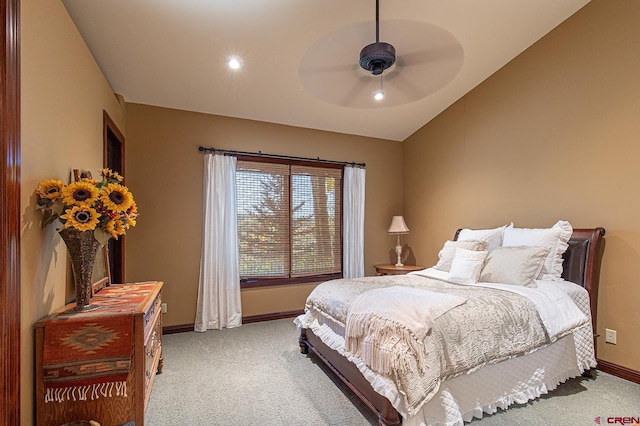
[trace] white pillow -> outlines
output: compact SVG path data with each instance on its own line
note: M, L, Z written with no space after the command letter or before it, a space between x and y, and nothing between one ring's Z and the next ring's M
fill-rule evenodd
M538 279L549 280L561 280L562 268L563 261L562 256L568 247L568 242L574 230L568 221L559 220L552 228L536 228L532 229L526 228L506 228L503 237L503 247L516 246L534 246L547 248L549 252L546 257L543 267L538 276Z
M458 241L467 241L471 240L478 241L485 241L487 244L487 250L490 252L502 245L504 231L508 226L513 228L513 222L509 225L504 225L504 226L492 229L471 229L465 228L460 231L457 238Z
M485 260L487 257L488 251L485 250L481 251L470 250L461 248L457 248L452 263L448 279L455 282L467 284L472 284L477 283Z
M512 246L514 247L500 247L488 254L480 276L479 281L533 287L537 287L535 281L541 270L549 250L544 247Z
M451 267L451 263L455 255L456 249L459 248L478 251L482 250L486 250L486 243L483 241L449 241L451 240L445 242L443 247L438 254L439 259L434 268L447 272L449 272Z

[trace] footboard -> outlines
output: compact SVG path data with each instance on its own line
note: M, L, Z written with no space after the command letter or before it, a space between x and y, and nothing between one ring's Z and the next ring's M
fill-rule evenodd
M307 354L310 348L354 393L378 416L380 426L396 426L401 424L402 419L389 400L376 392L355 365L349 361L339 353L325 345L311 330L302 328L300 336L299 342L302 353Z

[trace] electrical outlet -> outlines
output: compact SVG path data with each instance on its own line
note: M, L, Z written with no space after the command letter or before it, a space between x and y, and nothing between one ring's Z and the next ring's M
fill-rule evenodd
M605 342L607 343L616 344L617 342L617 330L605 329Z
M161 306L161 312L164 314L168 313L167 312L167 303L162 303Z

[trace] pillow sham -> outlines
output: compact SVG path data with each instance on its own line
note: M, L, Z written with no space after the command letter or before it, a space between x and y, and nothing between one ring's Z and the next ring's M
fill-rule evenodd
M486 258L488 254L487 250L480 251L470 250L461 248L457 248L452 262L448 279L455 282L467 284L472 284L477 283Z
M504 225L504 226L492 229L470 229L466 228L461 230L458 235L457 241L485 241L487 244L487 250L490 252L502 245L504 231L508 226L513 228L513 222L509 225Z
M574 230L568 221L559 220L552 228L507 228L504 233L502 246L506 247L515 246L535 246L548 248L549 252L546 257L543 267L538 276L538 279L561 281L562 267L563 260L562 256L568 247L568 242Z
M531 287L537 287L535 280L538 276L544 264L549 249L545 247L525 246L511 246L509 247L500 247L489 253L480 275L479 281L484 282L498 283Z
M452 261L455 255L456 249L460 248L477 251L481 251L486 250L486 242L482 241L455 241L447 240L438 255L439 260L433 268L448 272L450 271Z

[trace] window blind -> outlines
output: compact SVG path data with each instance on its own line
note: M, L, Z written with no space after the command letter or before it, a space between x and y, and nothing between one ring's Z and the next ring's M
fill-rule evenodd
M237 197L240 262L240 274L242 279L313 276L341 271L341 185L342 169L246 161L237 161Z
M290 268L289 205L289 165L238 161L236 170L237 188L238 226L240 273L241 278L261 278L288 277Z
M341 226L340 195L342 170L316 167L296 166L291 166L292 194L292 256L291 276L315 275L341 272L341 243L340 232Z

